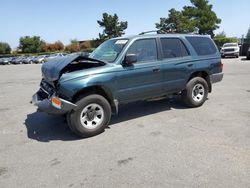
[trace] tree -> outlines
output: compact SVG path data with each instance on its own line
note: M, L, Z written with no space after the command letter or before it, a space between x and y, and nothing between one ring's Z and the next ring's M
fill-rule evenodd
M100 26L100 27L104 28L103 33L99 33L99 40L105 41L104 40L112 38L121 36L126 33L123 31L126 30L128 25L127 21L124 22L122 21L119 22L119 19L117 15L118 14L110 15L106 13L103 13L103 17L102 20L98 20L97 22Z
M223 31L221 32L216 35L215 34L215 38L226 38L226 33Z
M28 36L24 36L19 39L19 50L20 48L22 52L27 53L36 53L41 51L41 47L46 43L42 40L41 40L39 36L34 36L32 37Z
M237 38L233 38L227 37L225 32L223 31L221 32L216 35L215 36L213 39L216 44L218 47L222 47L224 45L222 44L229 43L235 43L237 42Z
M70 42L70 44L65 47L65 51L67 51L73 53L71 52L76 52L80 51L80 45L78 40L76 39L71 39Z
M0 54L10 54L11 50L11 49L9 44L4 42L0 42Z
M71 52L76 52L80 51L80 48L79 44L70 44L65 47L65 51L67 51L73 53Z
M64 45L61 41L57 41L54 43L44 43L41 47L41 51L44 52L48 52L63 51L64 49Z
M193 32L195 27L194 23L193 21L188 19L188 17L184 16L181 11L178 11L174 9L170 9L169 11L168 18L160 18L160 23L156 23L156 28L159 29L164 29L164 27L170 24L174 24L175 26L175 30L173 32L183 33L184 32Z
M64 44L60 41L56 41L53 45L52 43L54 50L55 51L60 51L64 50Z
M249 27L246 37L247 40L250 40L250 27Z
M75 38L76 39L72 39L70 40L71 44L79 44L79 41Z
M191 0L191 2L193 6L184 6L183 11L182 10L183 15L188 17L190 20L194 21L195 25L199 30L199 34L208 34L214 37L214 30L218 29L219 27L218 23L219 24L221 23L221 19L219 19L214 11L212 10L213 6L211 4L207 4L210 2L207 0Z
M216 30L221 22L221 20L217 17L216 13L212 10L213 5L207 4L210 2L207 0L190 0L192 4L192 6L184 6L182 11L177 11L174 9L169 10L169 14L167 18L160 18L160 23L156 23L156 28L160 29L166 25L172 23L174 23L176 27L176 32L192 32L196 30L196 28L199 29L199 34L208 34L214 37L214 30Z

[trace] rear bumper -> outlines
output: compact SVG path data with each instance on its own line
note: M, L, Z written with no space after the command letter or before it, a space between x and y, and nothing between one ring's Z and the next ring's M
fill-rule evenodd
M211 83L214 83L222 81L223 77L224 74L222 73L218 73L210 75L210 79Z
M42 92L44 92L40 90L32 96L32 100L31 103L38 107L38 111L47 112L45 113L56 115L61 115L65 114L70 111L77 107L78 106L70 102L60 98L59 99L61 102L61 107L59 108L52 105L51 99L42 97Z

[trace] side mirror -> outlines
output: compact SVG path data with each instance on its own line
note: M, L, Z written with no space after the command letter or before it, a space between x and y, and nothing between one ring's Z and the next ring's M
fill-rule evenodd
M126 54L124 61L124 65L130 65L137 62L137 55L135 54Z

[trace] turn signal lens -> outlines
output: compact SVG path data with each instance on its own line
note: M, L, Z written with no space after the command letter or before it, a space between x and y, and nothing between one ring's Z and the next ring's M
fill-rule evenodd
M51 100L53 106L59 109L61 109L61 103L60 99L56 97L52 97Z

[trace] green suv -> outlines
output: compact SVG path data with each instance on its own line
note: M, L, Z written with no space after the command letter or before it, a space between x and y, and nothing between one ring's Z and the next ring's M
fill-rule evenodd
M51 114L66 115L69 126L73 132L83 137L93 136L103 132L106 126L108 126L112 114L118 113L119 105L142 100L148 100L160 97L167 97L174 94L181 95L185 104L189 107L199 107L207 100L208 93L212 91L212 84L222 80L223 76L222 70L223 66L219 52L213 41L209 36L185 34L151 34L128 37L123 37L111 39L102 44L93 52L89 55L69 55L52 59L42 66L42 78L39 91L33 95L32 102L38 106L38 110Z

